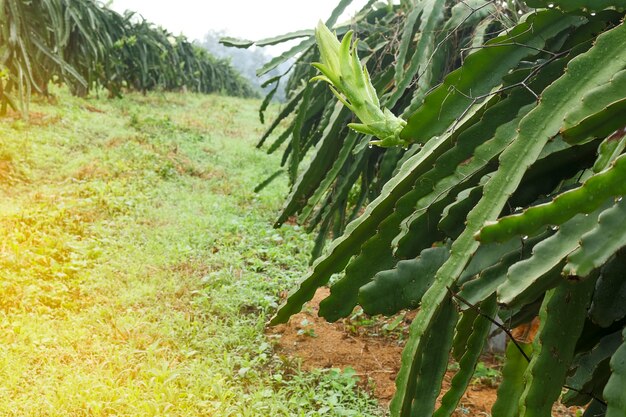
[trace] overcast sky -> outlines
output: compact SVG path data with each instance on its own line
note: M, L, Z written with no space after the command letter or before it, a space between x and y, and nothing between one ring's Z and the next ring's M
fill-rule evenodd
M119 12L130 10L138 12L149 21L162 26L175 34L184 33L190 40L201 39L210 30L226 32L230 36L256 40L302 29L313 28L320 19L326 20L340 0L194 0L178 0L174 1L154 0L113 0L110 7ZM341 20L347 19L367 2L364 0L354 0L352 5Z

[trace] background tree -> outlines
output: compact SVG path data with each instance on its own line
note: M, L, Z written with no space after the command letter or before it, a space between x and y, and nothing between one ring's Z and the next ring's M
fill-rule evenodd
M205 34L203 41L199 44L216 57L229 60L232 66L255 87L267 94L273 89L273 85L262 86L268 81L276 77L287 73L291 64L290 59L260 77L257 76L257 70L261 67L273 57L260 48L242 49L230 48L220 43L220 39L225 38L225 33L217 31L210 31ZM279 86L273 97L276 101L284 102L285 98L285 92L283 87Z
M47 94L49 82L67 83L75 94L83 95L94 89L106 88L112 96L120 94L123 89L145 91L154 89L173 90L185 88L192 91L207 93L216 92L244 96L256 96L256 91L226 61L216 58L181 36L176 37L164 29L157 27L132 13L120 15L95 0L6 0L0 4L0 113L6 113L7 107L19 108L26 118L31 93Z

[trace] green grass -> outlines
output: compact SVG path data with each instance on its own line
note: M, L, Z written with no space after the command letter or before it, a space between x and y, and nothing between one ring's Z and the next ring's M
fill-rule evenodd
M263 335L265 322L277 306L279 292L290 287L306 269L312 239L296 227L270 228L287 190L283 177L255 195L254 186L273 173L278 160L253 148L263 128L257 120L258 101L212 96L163 94L129 95L122 100L76 99L58 90L59 100L53 105L36 99L30 126L13 119L0 120L0 343L0 416L359 416L382 415L374 401L354 386L357 380L352 371L325 370L309 373L300 371L296 359L277 356L272 341Z

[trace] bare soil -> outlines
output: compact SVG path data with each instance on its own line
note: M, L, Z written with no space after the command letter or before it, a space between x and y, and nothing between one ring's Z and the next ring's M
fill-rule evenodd
M401 339L385 336L374 336L366 332L355 331L354 326L346 320L330 324L318 316L319 302L329 295L328 288L319 288L313 299L300 312L293 316L288 323L268 328L268 335L277 340L277 348L280 353L289 357L301 359L303 369L308 370L326 368L336 368L343 369L350 367L357 371L362 386L369 390L376 399L384 406L388 405L395 391L395 378L400 367L401 353L404 343ZM453 416L490 416L490 410L496 398L497 386L476 380L465 393ZM565 417L575 416L576 408L567 408L559 404L553 410L553 416ZM489 367L497 367L501 365L498 359L492 355L487 355L482 359ZM447 391L455 371L449 369L444 379L442 393ZM526 332L535 334L538 323L533 323ZM405 320L409 321L414 317L408 314Z

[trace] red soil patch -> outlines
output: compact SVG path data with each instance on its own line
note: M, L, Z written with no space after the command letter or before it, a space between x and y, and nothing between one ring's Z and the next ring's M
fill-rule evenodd
M98 113L102 114L106 113L105 111L94 106L92 105L86 104L82 107L88 111L94 113Z
M317 315L319 302L328 295L328 289L324 288L318 290L314 298L302 312L293 316L289 323L270 328L268 332L272 335L280 335L278 346L280 351L285 354L301 358L305 369L309 370L315 368L340 368L353 367L363 382L369 382L375 396L383 401L389 401L395 391L395 376L399 369L399 361L402 347L393 341L381 338L353 335L346 330L343 323L328 323Z
M33 111L28 112L28 124L35 126L48 126L56 123L61 120L61 117L57 115L51 115L44 113ZM7 114L3 118L12 122L19 120L24 120L21 112L17 112L11 109L7 109Z
M354 332L354 326L347 321L328 323L317 315L319 308L319 302L328 296L329 292L328 288L319 288L312 301L304 307L302 312L293 316L288 323L269 328L267 334L276 338L278 351L287 356L301 358L303 369L336 368L344 369L350 367L356 370L363 386L370 390L382 405L388 405L395 391L395 378L400 367L401 355L403 343L391 337L381 336L371 336L366 333ZM478 383L470 385L459 404L453 416L488 416L492 406L496 399L497 387ZM553 409L553 415L562 417L575 416L576 408L569 409L559 404ZM448 371L444 379L442 393L447 392L455 371ZM483 360L489 367L496 367L500 365L494 357L486 356ZM532 323L530 332L535 333L536 324ZM409 321L415 316L407 314L407 320Z
M317 316L319 302L329 294L328 288L320 288L313 299L302 312L293 316L289 323L270 328L267 333L274 336L280 335L278 342L278 350L288 356L301 358L303 368L307 370L318 368L340 368L353 367L361 379L362 385L370 389L372 393L383 405L387 405L395 392L395 378L400 367L401 352L403 343L390 337L372 336L352 333L345 322L329 323ZM459 405L459 410L455 415L462 416L468 410L473 411L468 415L477 415L481 412L488 412L495 398L496 389L482 385L474 385L467 391ZM444 380L444 392L446 392L454 372L449 370Z
M0 160L0 182L8 182L13 179L11 178L13 177L14 169L12 162L7 160Z

